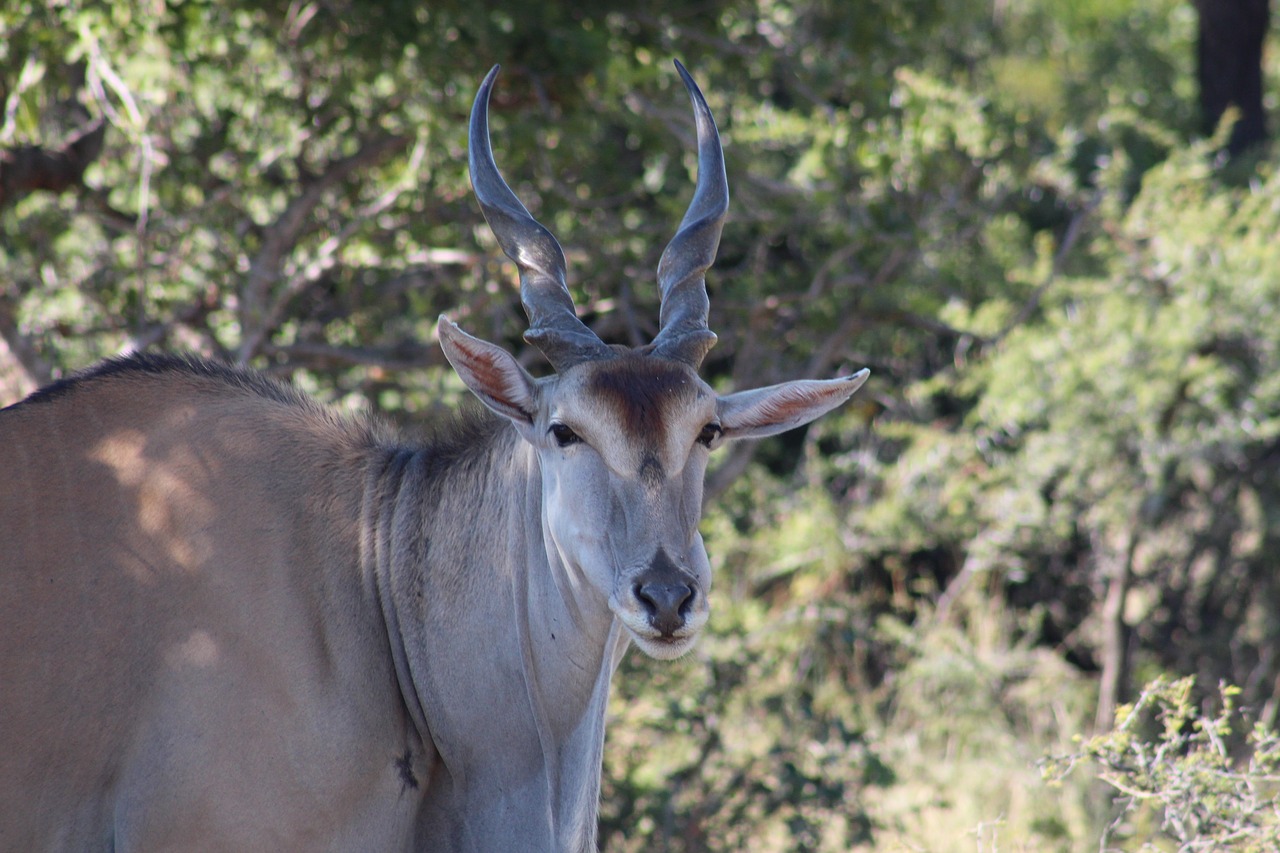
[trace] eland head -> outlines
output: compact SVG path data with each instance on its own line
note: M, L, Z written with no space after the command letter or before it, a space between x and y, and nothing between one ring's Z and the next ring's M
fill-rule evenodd
M488 130L488 103L499 69L495 65L481 85L471 113L469 136L470 170L476 196L501 249L518 266L522 302L530 323L525 339L542 351L556 372L536 380L502 348L469 335L442 316L437 331L445 353L462 380L485 405L509 421L536 453L542 481L542 517L548 558L593 586L639 647L654 658L673 658L688 650L708 618L709 562L697 528L709 453L728 440L767 436L805 424L847 400L866 380L867 370L829 381L802 380L720 396L698 376L698 369L717 337L708 327L709 301L704 277L715 258L730 199L718 131L702 93L683 66L675 63L692 102L697 134L697 182L688 210L660 259L656 276L661 294L660 331L650 344L635 348L606 344L578 318L566 283L566 259L555 237L533 218L501 176L493 157Z

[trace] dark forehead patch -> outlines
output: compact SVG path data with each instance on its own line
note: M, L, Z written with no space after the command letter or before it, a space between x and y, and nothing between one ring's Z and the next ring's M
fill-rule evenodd
M698 390L685 368L653 357L633 357L604 362L590 379L590 390L601 397L618 412L624 429L630 434L640 438L649 438L661 434L672 406L692 400Z

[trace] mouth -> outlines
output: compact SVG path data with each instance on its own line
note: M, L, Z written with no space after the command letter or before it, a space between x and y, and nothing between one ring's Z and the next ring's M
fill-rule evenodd
M665 636L660 634L640 633L628 627L628 631L634 643L648 656L658 660L672 660L680 657L689 652L696 643L697 632L689 633L683 636Z

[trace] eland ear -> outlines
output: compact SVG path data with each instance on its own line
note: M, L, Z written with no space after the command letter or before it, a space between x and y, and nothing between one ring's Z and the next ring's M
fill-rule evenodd
M467 334L454 323L442 315L437 322L437 335L444 353L457 374L467 386L488 408L512 421L520 428L533 425L537 406L537 383L511 355L498 346Z
M806 424L844 403L867 379L870 370L864 369L850 376L831 380L797 380L754 390L734 393L720 398L716 406L724 439L755 438L769 436Z

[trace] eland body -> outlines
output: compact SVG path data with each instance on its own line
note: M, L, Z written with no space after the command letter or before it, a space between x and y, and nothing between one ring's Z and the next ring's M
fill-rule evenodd
M594 851L606 703L612 673L631 642L658 659L688 651L708 616L709 564L697 529L708 453L725 440L772 434L807 422L847 400L866 376L789 383L720 397L696 375L710 344L704 275L715 253L728 198L718 137L703 98L682 67L697 118L700 170L693 203L660 263L661 331L650 346L634 349L607 346L576 318L564 280L564 254L501 180L488 145L487 105L496 67L478 93L471 123L471 169L477 197L503 249L518 265L530 339L551 361L556 373L535 380L507 352L440 319L439 340L458 374L484 405L425 442L410 445L376 423L336 416L293 390L252 373L179 356L137 356L100 365L0 412L0 850Z

